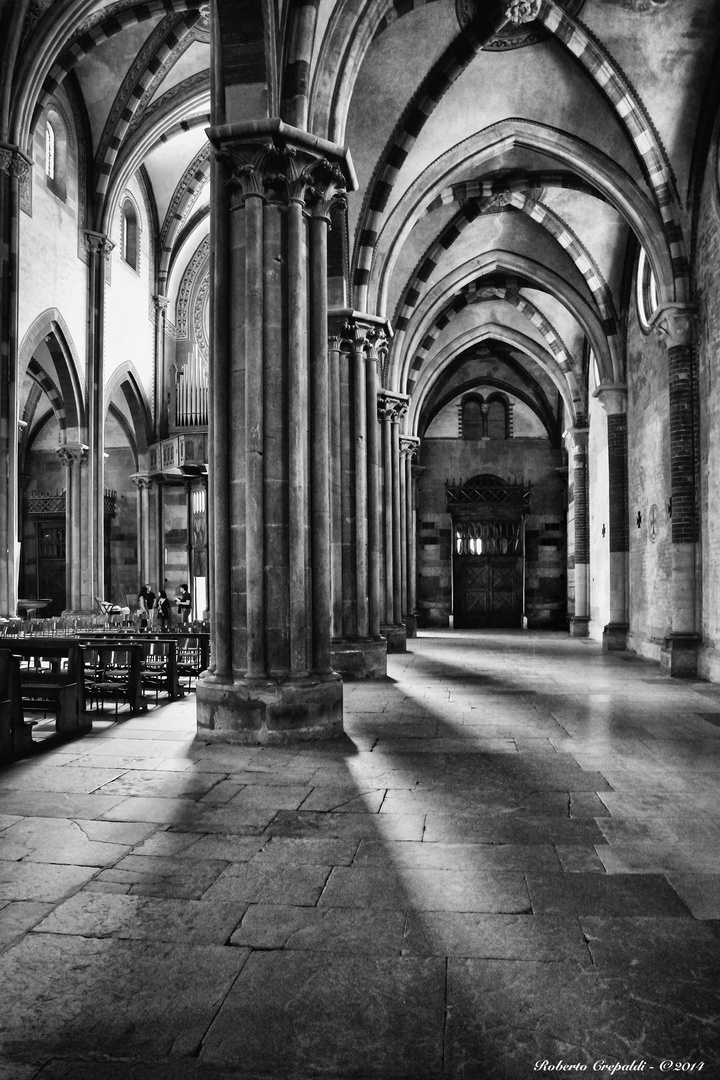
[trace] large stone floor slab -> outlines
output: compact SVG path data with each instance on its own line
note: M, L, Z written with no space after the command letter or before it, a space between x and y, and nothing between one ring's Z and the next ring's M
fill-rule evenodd
M559 634L447 632L422 636L388 658L389 680L345 685L346 736L331 742L278 749L208 745L196 737L193 696L131 719L104 718L96 733L0 771L0 1080L530 1080L538 1061L584 1064L649 1062L645 1075L659 1075L662 1058L705 1063L704 1076L719 1075L720 727L705 719L720 698L720 688L661 678L655 665Z
M242 1061L246 1068L260 1070L272 1077L293 1076L319 1067L321 1076L338 1077L358 1075L414 1080L441 1075L445 992L445 962L433 959L332 956L293 952L253 953L204 1040L201 1060L225 1064Z

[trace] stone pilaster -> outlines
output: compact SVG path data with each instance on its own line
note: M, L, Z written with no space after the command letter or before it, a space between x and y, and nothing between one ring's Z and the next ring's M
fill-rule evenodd
M618 651L626 648L628 628L627 590L629 547L628 465L627 418L627 389L624 385L600 385L594 393L607 413L609 494L609 621L603 630L603 649L607 651Z
M93 580L90 571L90 550L93 531L88 511L92 504L89 482L88 457L88 447L84 444L65 444L56 451L66 469L66 614L88 613L95 609L96 601L92 591ZM106 598L99 593L101 600Z
M90 577L90 593L93 598L104 597L104 408L104 322L106 263L114 245L107 235L86 229L85 238L89 254L88 273L88 331L86 360L87 412L89 492L90 503L86 518L91 523L88 556L88 570Z
M696 440L695 436L696 376L695 338L697 313L692 305L671 303L660 306L654 318L654 328L667 347L668 366L671 483L672 590L672 625L661 651L661 667L667 674L680 677L696 675L697 655L700 639L696 619L696 561L699 526L696 501Z
M416 436L400 435L402 528L404 562L403 583L403 618L408 638L417 637L416 576L416 555L417 535L415 494L416 486L413 474L413 462L419 450L420 440Z
M574 613L571 617L569 628L572 637L584 637L588 635L589 613L589 519L587 450L589 432L587 427L575 426L568 431L572 452L573 496L574 512L574 568L575 600Z
M0 141L0 280L2 284L0 291L0 459L3 463L0 476L0 615L14 619L17 613L17 590L19 537L17 481L18 459L18 399L16 381L18 345L18 277L20 186L28 174L32 161L16 146Z
M333 668L347 678L377 677L386 674L386 643L380 632L380 532L379 433L376 404L379 381L378 367L386 352L390 329L385 319L347 309L334 309L330 314L331 361L337 374L332 379L334 391L333 442L337 455L333 470L333 490L337 493L332 503L333 527L333 640L331 646Z
M339 735L342 730L342 681L329 665L332 620L330 484L330 400L326 285L327 233L331 207L355 181L348 153L342 148L271 119L212 128L209 136L217 152L216 191L212 212L215 247L213 313L217 324L211 393L210 473L215 507L210 582L212 667L197 688L198 728L205 739L239 743L279 743ZM226 511L217 512L225 495Z
M145 473L132 474L131 479L138 492L137 505L138 562L136 583L138 592L145 582L157 582L158 589L164 587L158 573L159 558L158 543L161 534L157 528L158 511L157 506L157 485L151 476Z
M168 436L168 400L169 392L165 356L165 344L167 320L168 297L157 293L153 298L153 304L155 312L155 363L154 386L154 419L155 438L158 442Z
M406 647L406 628L403 622L402 601L402 531L400 477L400 421L407 411L409 400L407 395L381 390L378 396L378 406L382 429L382 497L384 556L384 620L381 624L381 632L386 639L388 652L404 652Z

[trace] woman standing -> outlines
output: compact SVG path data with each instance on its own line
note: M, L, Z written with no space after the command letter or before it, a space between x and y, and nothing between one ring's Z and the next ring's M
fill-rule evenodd
M171 615L171 605L165 590L160 590L157 602L157 609L161 630L166 631L170 629Z
M141 588L138 599L138 611L142 625L144 619L147 625L152 625L154 617L156 597L149 582Z

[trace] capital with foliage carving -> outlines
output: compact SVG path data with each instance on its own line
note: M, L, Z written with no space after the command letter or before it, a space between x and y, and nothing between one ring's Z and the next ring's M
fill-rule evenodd
M235 197L239 205L252 196L277 203L299 202L314 216L329 218L332 205L343 204L347 191L357 188L357 181L347 149L285 124L277 118L265 121L226 125L210 129L207 136L215 147L217 159L227 167L227 183L236 192Z
M85 243L88 250L91 254L97 254L104 258L109 256L115 245L113 241L106 234L97 232L92 230L85 230Z
M76 465L81 465L86 464L88 448L85 444L73 445L66 444L58 448L56 452L61 461L67 468L71 468Z
M405 394L398 394L388 390L381 390L378 394L378 413L379 419L388 420L394 423L399 423L400 419L406 415L409 405L409 396Z
M344 308L342 309L331 309L328 314L328 327L330 347L338 351L352 351L364 353L367 359L375 361L383 361L387 353L392 332L389 322L381 317Z
M696 307L690 304L674 303L666 303L659 306L653 316L652 327L656 334L665 344L668 349L681 346L690 346L695 343L696 325L698 316Z
M32 164L32 160L20 150L18 146L2 142L0 142L0 171L18 179L22 182L26 179L30 168Z
M419 451L420 443L420 439L416 436L404 435L400 437L400 451L401 455L411 461L416 457Z
M627 386L623 384L599 384L593 394L600 402L608 416L623 415L627 412Z
M131 474L130 478L134 485L139 491L144 489L146 490L151 488L154 479L147 474L139 474Z

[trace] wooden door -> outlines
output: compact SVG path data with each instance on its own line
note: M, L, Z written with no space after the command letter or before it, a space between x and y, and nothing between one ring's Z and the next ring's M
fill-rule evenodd
M454 626L458 628L512 628L522 626L524 563L522 549L522 526L520 521L462 521L455 524L455 543L453 563L453 604Z

